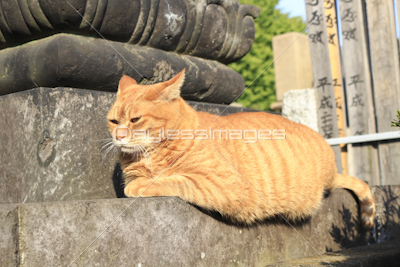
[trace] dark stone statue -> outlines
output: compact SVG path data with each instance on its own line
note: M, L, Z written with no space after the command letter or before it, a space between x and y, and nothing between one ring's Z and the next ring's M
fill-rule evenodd
M152 83L167 80L185 68L187 77L182 93L183 98L196 101L225 104L229 104L242 94L245 87L242 76L223 64L239 60L249 51L254 39L254 18L258 16L259 8L252 6L242 5L236 0L112 0L24 0L0 1L0 95L41 87L56 87L61 86L106 91L116 91L119 80L125 73L141 83Z

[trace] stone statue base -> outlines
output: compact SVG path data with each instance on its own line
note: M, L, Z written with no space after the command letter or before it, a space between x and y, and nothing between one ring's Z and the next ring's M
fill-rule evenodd
M184 99L196 101L226 104L233 102L244 90L245 86L243 77L239 74L223 64L216 61L181 55L156 49L100 39L67 34L59 34L39 40L31 42L17 47L0 50L0 95L16 92L38 87L55 87L62 86L116 92L119 80L125 73L141 83L153 83L168 80L186 67L186 78L181 94Z

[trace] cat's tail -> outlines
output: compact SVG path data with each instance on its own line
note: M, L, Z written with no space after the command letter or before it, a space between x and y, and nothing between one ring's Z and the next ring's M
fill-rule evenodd
M369 229L373 227L375 216L375 203L370 187L364 182L357 178L341 174L337 174L332 184L333 188L343 188L348 189L354 192L357 196L359 200L360 206L360 213L362 225L365 229Z

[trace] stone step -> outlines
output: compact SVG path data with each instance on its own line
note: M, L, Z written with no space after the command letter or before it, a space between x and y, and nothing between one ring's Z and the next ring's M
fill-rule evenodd
M374 195L377 201L378 224L374 230L366 232L360 228L357 203L349 191L338 189L324 199L322 207L314 217L301 223L292 223L293 227L282 220L270 220L251 227L240 227L223 220L218 214L202 211L178 198L165 197L54 202L25 204L0 205L0 266L45 266L263 266L273 263L307 257L315 257L328 251L336 251L375 242L382 242L400 237L399 203L400 187L374 187Z
M326 266L349 267L357 266L368 267L376 267L380 266L385 267L398 267L400 264L400 239L393 241L365 246L334 252L325 253L321 256L312 257L299 259L285 262L282 262L266 265L272 267L319 267Z

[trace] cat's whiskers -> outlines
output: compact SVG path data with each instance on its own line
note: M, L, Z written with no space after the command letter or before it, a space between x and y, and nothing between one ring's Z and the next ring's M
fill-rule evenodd
M101 167L103 167L104 161L109 153L110 151L111 153L111 155L115 155L115 154L118 150L113 141L111 137L111 140L110 140L105 144L103 146L100 150L100 152L104 154L102 156Z
M105 138L107 139L97 140L88 140L91 141L101 142L104 144L101 144L102 146L99 151L102 153L102 152L104 149L108 150L111 146L112 148L114 144L113 143L113 138ZM104 162L105 156L105 155L102 156L102 161L101 165L102 167Z
M140 154L138 149L136 145L135 147L134 145L132 155L132 159L133 161L136 155L136 162L139 162L138 155L139 157L139 153Z
M111 145L111 146L114 145L112 140L103 145L103 147L99 150L101 151L105 148Z
M106 154L113 148L115 147L114 143L110 143L110 144L106 151Z
M136 157L136 161L138 160L138 156L137 153L133 152L135 153L132 153L132 159L131 159L133 162L135 155Z
M109 152L115 148L116 148L113 142L110 147L108 147L106 151L105 152L105 153L102 158L102 162L103 162Z
M131 154L132 155L131 160L136 162L140 162L142 158L142 153L143 153L140 147L140 144L136 143L137 144L124 145L123 148L128 149L130 150L126 151L123 151L124 154L123 155L127 154ZM136 161L135 159L136 156Z

